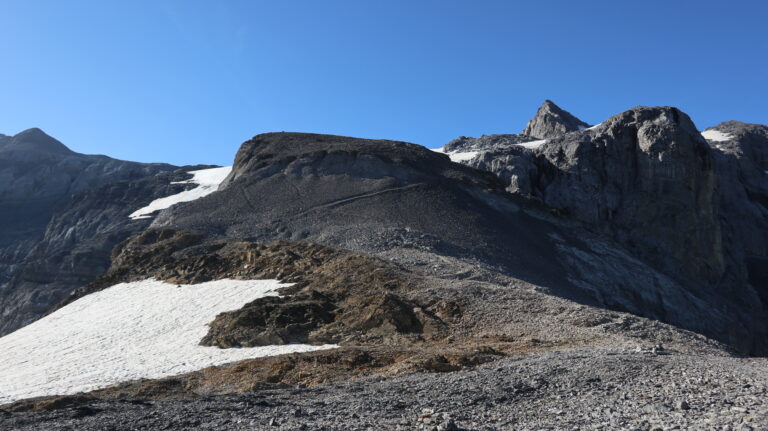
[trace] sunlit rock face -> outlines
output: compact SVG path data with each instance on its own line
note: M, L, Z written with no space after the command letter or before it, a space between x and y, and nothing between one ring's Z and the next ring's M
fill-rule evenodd
M582 121L570 113L562 109L550 100L546 100L538 110L536 114L528 123L522 134L539 139L547 139L557 137L569 132L587 129L590 125Z

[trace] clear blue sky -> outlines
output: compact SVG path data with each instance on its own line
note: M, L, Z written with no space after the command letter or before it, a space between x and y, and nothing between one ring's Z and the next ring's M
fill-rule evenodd
M133 160L192 164L197 163L230 164L240 143L258 133L273 131L301 131L404 140L435 148L460 135L519 132L544 99L549 98L591 124L636 105L675 105L689 113L701 129L729 119L768 124L768 3L764 1L458 1L330 1L314 0L230 1L226 0L78 1L0 0L0 133L13 134L30 127L40 127L75 150Z

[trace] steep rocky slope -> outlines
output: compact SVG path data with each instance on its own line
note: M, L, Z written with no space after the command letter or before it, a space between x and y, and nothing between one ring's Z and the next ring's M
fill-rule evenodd
M729 121L705 130L702 134L711 146L718 186L719 213L725 260L729 264L725 278L734 284L746 279L756 290L761 299L762 304L768 304L768 126Z
M312 241L358 251L377 252L399 248L435 250L448 255L484 260L490 264L508 267L521 278L546 284L556 284L564 279L555 271L547 271L555 252L552 241L545 236L552 229L550 224L527 214L504 192L501 184L493 175L452 163L444 156L409 143L296 133L271 133L258 136L245 143L238 152L232 172L217 193L192 202L180 204L159 214L151 227L200 231L211 237L222 237L270 242L276 240L297 240Z
M686 280L687 273L664 271L674 265L693 271L723 271L717 258L704 251L718 245L704 227L717 228L711 215L708 224L698 219L697 206L710 204L713 176L712 171L676 170L681 158L698 156L697 148L706 152L706 144L693 128L693 138L670 145L682 155L666 162L657 175L650 167L643 173L659 184L635 186L631 179L633 162L618 149L613 171L626 173L625 189L611 191L613 198L624 192L629 210L610 223L602 223L606 211L598 211L589 184L572 190L581 197L564 202L505 194L499 178L452 163L444 156L411 144L320 135L281 133L260 135L245 143L238 152L232 172L216 194L162 211L151 227L202 232L210 238L224 237L268 242L279 239L312 241L368 253L374 253L409 264L429 264L434 258L413 257L415 250L468 260L538 286L552 293L590 304L597 304L669 322L734 345L744 352L759 352L766 348L764 311L748 307L717 289L697 288ZM687 137L690 130L678 127L672 111L666 111L670 124L657 144ZM615 133L629 145L634 142L623 126L636 112L631 110L616 119ZM657 240L657 251L670 245L668 262L657 259L646 245ZM592 136L613 128L606 125L565 136ZM584 207L588 198L590 212L565 211L568 202ZM603 178L585 164L583 178ZM665 172L685 177L686 185L664 177ZM680 194L658 201L651 197L662 192ZM537 149L521 148L530 154L546 150L556 139ZM567 185L553 182L565 200ZM685 189L696 186L698 195L685 195ZM650 202L658 209L641 213ZM671 224L684 232L673 232L664 225ZM486 158L487 151L468 163ZM577 158L582 163L590 163L590 157ZM687 235L692 227L699 237ZM641 114L654 117L653 110ZM560 151L551 150L554 159ZM672 222L664 218L674 214Z
M29 129L14 136L2 138L0 148L0 265L0 334L8 333L39 317L75 289L88 283L108 268L111 249L128 236L145 230L150 220L128 220L129 213L155 199L184 189L191 186L170 184L190 177L185 172L192 167L180 169L166 164L147 164L122 161L99 155L93 156L76 153L38 129Z
M160 172L172 170L173 166L162 164L148 164L120 161L105 156L77 154L39 129L28 129L12 137L6 137L4 145L0 146L0 200L3 210L0 214L0 245L7 253L17 251L22 253L42 235L55 207L73 195L113 181L137 179Z
M172 184L189 178L188 171L199 167L185 167L173 171L163 172L137 180L113 182L72 196L54 210L43 235L29 251L13 264L10 279L0 286L0 309L4 311L1 327L2 333L10 332L38 318L64 299L74 290L92 281L109 267L113 248L123 240L146 229L152 221L148 219L129 219L131 212L146 205L151 201L181 191L191 186L182 184Z
M727 123L721 128L734 134L719 132L718 140L707 143L688 116L673 107L653 108L639 107L614 116L597 126L526 145L519 135L498 135L479 138L461 138L453 142L455 151L473 147L476 154L463 163L498 174L510 192L537 200L566 217L581 221L595 231L620 243L634 255L670 277L696 296L710 295L734 313L744 316L743 331L759 333L758 338L765 338L765 276L761 269L765 259L765 188L764 153L768 147L764 126L750 126ZM739 346L744 351L764 351L748 342Z

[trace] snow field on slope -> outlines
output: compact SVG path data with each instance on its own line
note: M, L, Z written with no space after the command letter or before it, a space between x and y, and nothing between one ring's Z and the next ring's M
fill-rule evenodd
M193 178L185 181L175 182L171 184L197 184L198 186L192 189L181 192L177 194L157 199L153 201L147 206L133 212L129 217L134 220L139 219L150 218L153 212L168 208L176 203L192 201L201 198L218 190L220 184L230 172L233 167L229 166L193 171L189 171Z
M219 313L236 309L260 297L277 295L276 289L287 285L274 280L219 280L193 285L176 285L151 279L143 281L119 284L79 299L49 315L0 339L0 404L37 396L73 394L105 387L116 383L144 378L153 379L194 371L210 366L251 358L326 349L336 347L332 345L315 346L298 344L227 349L197 345L208 330L207 324Z
M732 135L718 131L718 130L711 129L701 132L701 134L706 140L710 141L719 142L723 142L728 141L733 139Z
M519 146L530 149L535 149L541 146L547 142L546 138L545 140L539 140L526 142L518 144Z

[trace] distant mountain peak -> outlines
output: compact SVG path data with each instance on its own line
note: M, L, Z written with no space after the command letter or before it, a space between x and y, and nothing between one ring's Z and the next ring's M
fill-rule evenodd
M564 110L547 98L538 109L536 114L528 123L522 134L539 139L547 139L557 137L569 132L576 131L589 127L590 125L582 121L570 113Z
M40 152L63 155L76 154L59 141L47 134L39 128L29 128L11 137L5 148L12 148L18 151L31 151Z

